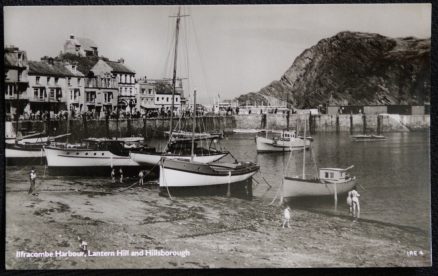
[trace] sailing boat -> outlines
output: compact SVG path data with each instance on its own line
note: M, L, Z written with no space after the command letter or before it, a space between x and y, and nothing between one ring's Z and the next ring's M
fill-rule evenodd
M171 159L163 157L160 162L160 171L159 184L160 188L177 188L200 187L210 188L215 186L219 188L235 183L244 181L249 179L259 170L259 166L255 163L249 162L221 163L209 163L207 164L195 161L194 148L195 141L194 131L196 123L196 113L193 113L193 129L191 153L191 157L189 160L185 159ZM196 105L196 90L194 96L194 102Z
M356 176L350 176L347 171L355 166L351 166L347 168L319 168L319 177L317 178L306 179L305 168L305 148L303 145L303 168L302 177L294 177L284 176L283 181L283 189L282 193L284 198L320 196L326 196L335 195L336 198L338 194L345 193L354 188L356 184ZM304 124L304 137L306 137L306 121Z
M193 155L192 157L188 142L192 141L187 138L187 133L185 133L183 138L180 132L174 133L173 125L174 107L174 103L176 88L177 64L179 31L180 27L181 13L181 8L179 8L176 18L175 46L174 53L173 75L172 82L172 95L170 119L170 125L168 133L170 138L165 151L161 152L154 152L139 150L131 150L130 155L131 159L141 165L157 165L162 157L166 157L168 159L180 158L179 159L191 160L202 163L208 163L216 161L228 155L227 151L218 150L212 147L211 141L209 148L198 147L196 142L192 151ZM209 134L203 133L205 134L197 134L197 141L206 141L208 140L213 141L218 138L218 135ZM194 105L193 113L196 113L196 105Z

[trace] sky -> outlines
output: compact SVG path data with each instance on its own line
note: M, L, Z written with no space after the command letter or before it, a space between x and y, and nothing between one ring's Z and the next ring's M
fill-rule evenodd
M230 99L249 92L256 92L274 80L278 80L291 65L297 56L320 40L334 35L342 31L352 31L378 33L385 36L394 37L414 36L420 38L429 38L431 34L431 4L370 4L294 5L182 6L182 14L189 15L182 18L179 40L177 73L179 77L185 78L184 83L186 96L196 89L199 103L210 104L219 93L221 99ZM5 45L14 45L26 51L29 60L38 60L43 56L57 56L63 48L64 42L71 34L92 39L98 46L99 54L114 60L123 57L126 65L135 71L137 78L145 76L151 79L172 77L173 56L175 29L175 16L179 6L18 6L16 7L4 7L4 31Z

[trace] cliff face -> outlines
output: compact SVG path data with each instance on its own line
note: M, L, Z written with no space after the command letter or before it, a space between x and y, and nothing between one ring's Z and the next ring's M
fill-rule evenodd
M257 94L272 96L284 100L288 98L290 103L297 108L309 108L327 104L336 105L411 104L422 104L430 100L430 39L417 39L412 37L400 38L389 38L377 34L342 32L334 36L320 41L297 57L291 66L280 79L261 89ZM250 94L239 96L238 100L251 98Z

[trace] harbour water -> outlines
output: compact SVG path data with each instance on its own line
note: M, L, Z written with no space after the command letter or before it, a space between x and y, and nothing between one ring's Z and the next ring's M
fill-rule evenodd
M358 184L357 189L361 196L361 217L374 220L419 228L428 231L430 223L430 161L429 134L425 132L385 133L387 139L383 141L367 142L352 142L349 133L320 133L313 135L312 151L306 151L306 175L317 175L316 168L329 167L346 168L351 165L355 167L348 172L358 178ZM302 176L303 151L297 151L293 152L287 169L283 169L289 158L289 153L269 153L257 154L253 133L252 135L233 135L223 141L224 146L238 159L256 161L261 165L261 176L256 174L256 181L261 182L253 190L255 196L262 197L268 204L274 198L281 183L284 170L287 176ZM298 207L342 215L348 215L348 208L345 198L339 198L336 212L333 200L310 199L306 202L300 202ZM268 186L260 179L262 175L273 187L267 191Z
M428 232L430 217L430 181L429 136L428 132L385 133L387 140L374 142L353 142L348 133L320 133L313 135L312 150L306 152L306 175L317 175L317 167L337 167L344 168L355 165L348 173L357 177L359 185L357 189L361 196L361 218L369 219L398 225L416 227ZM302 150L293 152L291 156L287 153L270 153L256 154L255 134L231 134L221 141L220 145L231 152L233 156L239 160L254 161L259 164L261 173L254 176L253 195L259 198L268 205L277 195L284 174L291 176L301 176L303 155ZM344 197L338 199L338 206L335 211L333 200L309 199L294 206L299 208L340 215L348 215L348 208ZM110 180L105 178L75 177L55 177L47 175L44 177L47 187L58 182L78 181L86 185L105 184L110 184ZM7 186L13 189L15 181L26 181L23 175L27 175L29 167L7 167ZM159 149L165 144L165 140L161 139L148 140L148 144L155 146ZM44 166L36 166L40 176L44 173ZM265 180L272 186L270 189ZM289 158L289 166L285 168ZM231 161L231 157L225 157Z

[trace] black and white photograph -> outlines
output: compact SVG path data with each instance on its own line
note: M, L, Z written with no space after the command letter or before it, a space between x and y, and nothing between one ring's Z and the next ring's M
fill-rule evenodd
M3 6L4 52L5 266L7 270L195 268L302 268L367 267L428 267L432 265L430 132L432 4L392 4L169 5L9 6Z

